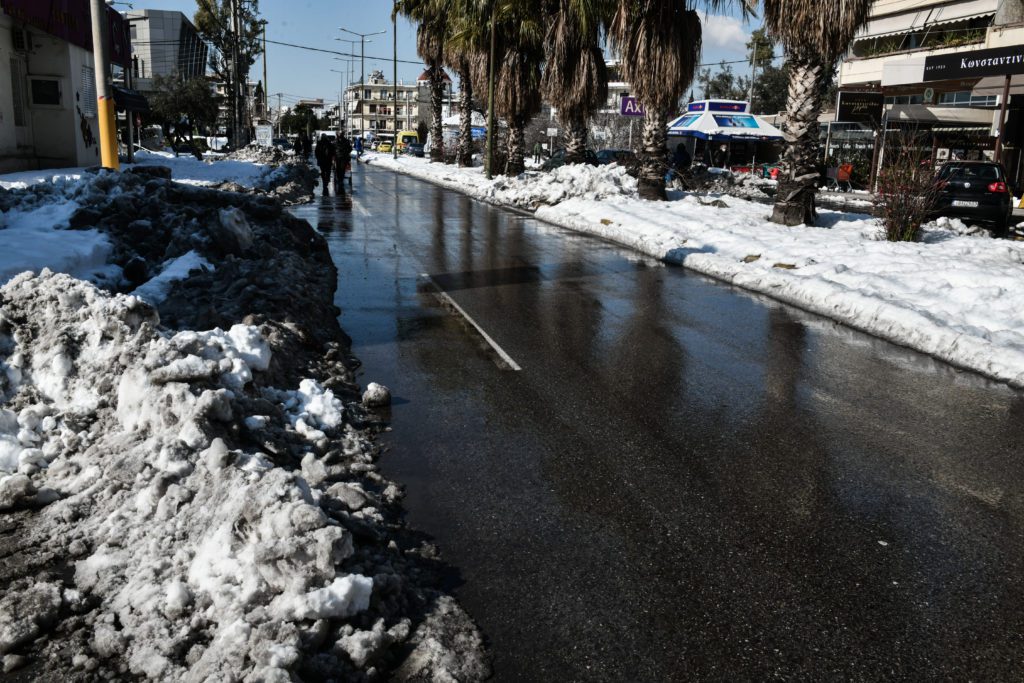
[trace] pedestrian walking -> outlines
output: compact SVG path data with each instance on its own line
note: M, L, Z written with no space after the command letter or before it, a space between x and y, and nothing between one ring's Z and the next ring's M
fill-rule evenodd
M348 174L350 188L352 184L351 171L351 159L352 145L342 132L337 139L337 145L335 162L336 166L336 183L343 187L346 174Z
M727 145L721 144L714 157L714 163L716 167L725 168L725 167L729 160L729 155Z
M355 139L355 148L357 155L357 160L360 161L363 154L364 149L362 137L360 136Z
M336 153L334 144L329 139L326 134L322 134L316 145L314 154L318 165L320 169L323 186L323 195L329 195L329 190L332 171L335 161Z
M540 141L536 141L533 150L534 163L537 164L541 163L541 159L543 151L543 147Z

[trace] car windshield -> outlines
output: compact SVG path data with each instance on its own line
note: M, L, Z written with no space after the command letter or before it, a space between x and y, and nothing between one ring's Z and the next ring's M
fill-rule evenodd
M939 178L943 180L970 181L997 181L1001 179L1001 174L1000 169L997 165L983 164L950 164L942 167L939 174Z

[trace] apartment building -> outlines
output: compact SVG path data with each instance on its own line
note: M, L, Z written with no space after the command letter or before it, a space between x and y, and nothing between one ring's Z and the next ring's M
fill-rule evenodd
M152 91L154 77L175 74L187 78L205 76L209 54L209 48L192 23L182 12L146 9L141 10L129 10L125 15L129 22L132 51L131 68L134 88L143 92Z
M882 92L888 120L925 127L934 132L938 158L993 158L996 136L1001 130L1005 147L1001 160L1015 178L1020 165L1021 128L1017 101L1024 92L1024 74L1011 77L1008 102L1010 110L1005 123L999 120L1006 78L1002 73L984 74L935 80L925 75L925 62L947 55L968 57L978 51L1024 45L1024 0L875 0L870 10L869 21L856 37L839 70L840 90Z
M345 119L344 128L350 137L362 134L369 138L380 137L393 138L395 119L397 115L398 130L415 130L420 121L431 123L431 101L428 72L424 71L414 84L399 81L396 87L393 81L387 80L381 70L372 71L364 85L356 83L345 89L344 103ZM454 103L451 79L445 74L445 86L443 96L442 117L446 117L457 111Z

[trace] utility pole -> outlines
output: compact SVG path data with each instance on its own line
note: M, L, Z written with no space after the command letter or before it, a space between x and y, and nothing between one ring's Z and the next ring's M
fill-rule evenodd
M238 81L239 69L239 62L238 0L230 0L230 6L232 39L231 44L231 78L232 82L230 95L232 114L232 147L236 149L240 148L240 129L241 125L239 99L239 85Z
M278 109L277 132L277 137L281 137L281 126L282 110L281 99L283 93L278 92L276 95L278 102Z
M488 109L487 146L485 165L486 177L490 180L493 176L493 155L495 118L494 105L496 46L496 32L497 4L496 0L492 0L490 35L489 75L488 80Z
M339 26L339 30L356 36L360 38L361 49L360 60L360 96L357 100L359 108L360 122L360 138L364 140L365 126L364 112L362 110L362 96L365 89L365 44L367 36L386 34L386 31L381 31L363 34L348 30Z
M266 27L268 23L265 19L260 21L262 26L263 50L263 113L269 124L269 112L267 100L268 92L267 69L267 54Z
M393 101L392 108L394 137L392 143L392 149L393 159L397 159L398 153L398 118L397 114L398 98L397 57L397 0L393 0L393 10L392 14L393 28Z
M116 138L115 105L110 77L110 66L108 48L106 6L104 0L90 0L92 37L93 43L94 73L96 84L101 160L102 167L116 170L120 170Z

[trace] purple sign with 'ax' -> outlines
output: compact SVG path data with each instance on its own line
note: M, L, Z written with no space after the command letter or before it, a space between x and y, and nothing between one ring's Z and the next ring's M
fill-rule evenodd
M620 104L620 114L624 116L642 117L645 116L645 111L642 105L637 101L635 97L628 96L622 98Z

